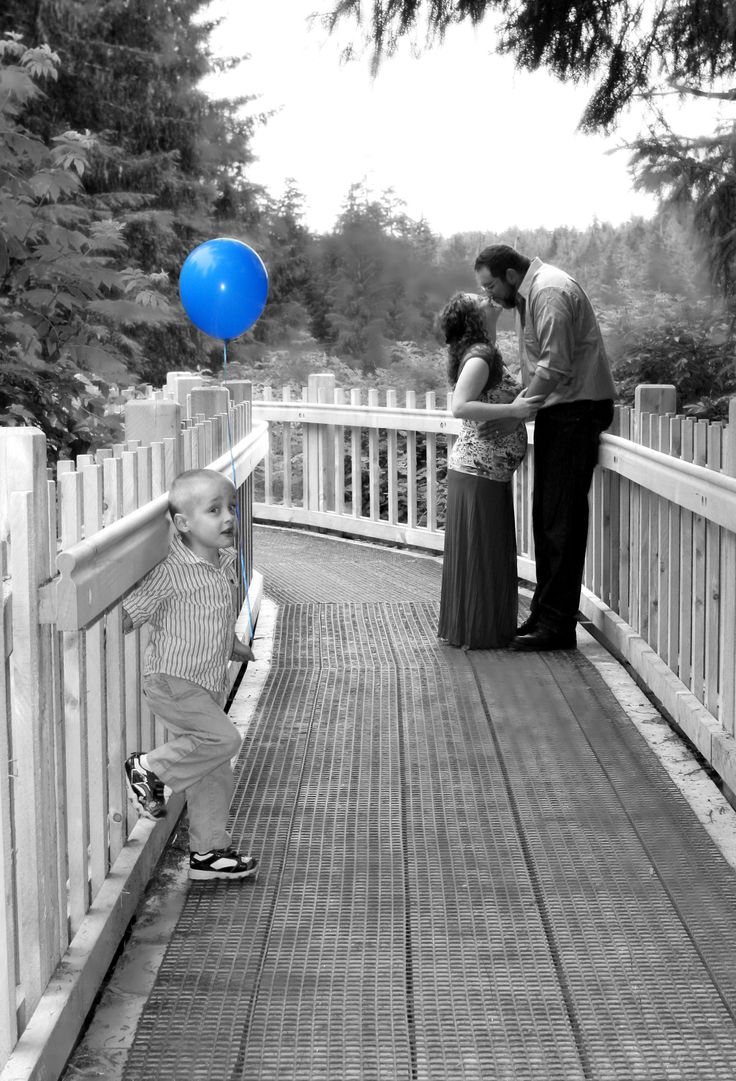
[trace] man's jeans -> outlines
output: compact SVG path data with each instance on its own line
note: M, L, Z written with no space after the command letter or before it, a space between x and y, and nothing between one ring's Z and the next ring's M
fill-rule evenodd
M537 582L531 606L532 616L547 628L564 635L574 632L583 576L588 527L588 493L598 456L600 433L610 425L613 418L613 402L608 399L599 401L587 400L550 406L536 414L534 429L534 482L532 519L535 548Z

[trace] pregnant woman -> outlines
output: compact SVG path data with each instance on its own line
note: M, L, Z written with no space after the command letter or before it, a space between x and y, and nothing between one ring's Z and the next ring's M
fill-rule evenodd
M462 429L448 460L445 540L438 635L450 645L470 649L505 648L516 632L518 602L515 521L511 481L528 448L525 422L536 414L543 398L524 398L521 386L504 365L495 341L495 319L489 318L488 303L471 294L455 294L438 317L448 350L448 381L453 392L452 415L462 419ZM498 422L491 437L481 438L477 426L484 421Z

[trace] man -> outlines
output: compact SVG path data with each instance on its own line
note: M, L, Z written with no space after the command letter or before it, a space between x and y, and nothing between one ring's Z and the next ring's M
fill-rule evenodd
M598 322L589 298L577 282L563 271L536 258L531 260L506 244L485 247L474 262L478 285L490 301L507 309L515 309L522 379L527 396L543 395L545 401L534 422L534 483L532 516L537 578L529 619L518 628L510 648L523 651L568 649L576 647L575 627L583 575L588 526L588 493L598 456L599 436L613 420L613 401L616 391Z

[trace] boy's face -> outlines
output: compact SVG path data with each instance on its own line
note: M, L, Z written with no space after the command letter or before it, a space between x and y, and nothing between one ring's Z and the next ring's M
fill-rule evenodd
M211 558L220 548L233 546L236 521L236 493L232 484L224 478L218 477L199 478L184 502L182 510L175 515L174 522L177 529L190 549L204 558Z

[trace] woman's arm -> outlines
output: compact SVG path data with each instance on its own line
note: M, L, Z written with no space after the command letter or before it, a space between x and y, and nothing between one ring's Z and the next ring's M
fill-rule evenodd
M456 417L477 422L510 419L521 421L529 419L535 415L544 399L524 397L523 392L510 402L494 404L481 402L477 400L485 387L489 373L488 363L480 357L472 356L465 361L452 395L452 413Z

